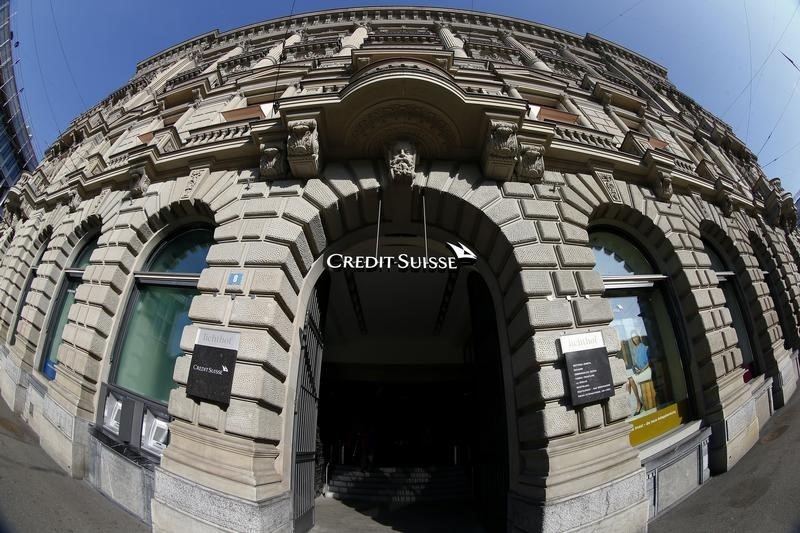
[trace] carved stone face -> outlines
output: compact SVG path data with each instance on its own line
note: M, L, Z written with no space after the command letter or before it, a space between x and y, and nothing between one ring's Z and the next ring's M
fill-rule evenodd
M394 182L411 183L415 175L415 169L418 157L416 147L411 141L403 140L398 140L391 144L386 151L387 163Z

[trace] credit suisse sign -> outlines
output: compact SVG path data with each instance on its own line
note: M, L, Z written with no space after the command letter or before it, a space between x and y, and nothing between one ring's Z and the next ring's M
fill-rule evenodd
M330 270L335 271L349 270L358 271L390 270L405 271L443 271L456 270L462 265L474 264L477 259L476 254L465 245L461 243L451 243L446 243L454 255L450 256L438 256L420 257L402 253L396 256L366 256L360 255L356 256L336 253L328 255L325 260L326 267Z

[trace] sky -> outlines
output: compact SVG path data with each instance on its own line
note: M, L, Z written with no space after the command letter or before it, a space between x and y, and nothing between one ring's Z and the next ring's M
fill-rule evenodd
M433 2L416 1L411 4L475 10L523 18L580 34L594 33L637 52L669 69L669 79L683 92L729 124L757 156L769 177L781 177L784 188L795 194L800 188L800 72L781 53L788 55L800 68L800 0L440 0ZM133 76L137 62L186 39L216 29L223 31L262 20L322 9L374 5L400 5L398 1L247 0L12 0L12 27L18 46L15 51L18 86L21 90L26 117L32 129L34 145L39 156L69 124L72 119L126 83Z

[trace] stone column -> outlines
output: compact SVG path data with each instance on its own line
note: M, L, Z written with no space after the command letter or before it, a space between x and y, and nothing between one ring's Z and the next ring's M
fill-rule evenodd
M574 114L578 116L579 123L583 126L590 128L594 128L594 125L585 117L580 109L573 101L570 96L564 95L562 97L562 102L569 112Z
M258 62L253 68L257 68L272 65L278 64L286 46L290 46L301 41L302 37L300 33L294 33L287 38L270 49L266 57Z
M597 78L602 78L601 74L589 64L569 50L568 46L562 43L557 43L557 47L560 54L566 59L581 66L590 75Z
M511 32L504 32L506 31L500 33L501 40L508 46L512 47L519 52L525 64L537 70L549 72L552 72L551 68L543 61L538 56L535 52L518 41Z
M613 108L611 104L611 97L609 93L604 93L602 100L603 109L609 116L618 128L619 128L623 135L627 133L629 130L628 126L624 123L616 113Z
M357 23L354 28L351 34L345 37L341 38L340 45L341 43L341 49L335 54L338 56L350 56L353 49L359 49L368 35L368 26L363 23Z
M453 52L455 57L467 58L468 56L464 50L464 45L463 41L455 36L447 24L443 23L437 23L436 28L439 37L446 49Z

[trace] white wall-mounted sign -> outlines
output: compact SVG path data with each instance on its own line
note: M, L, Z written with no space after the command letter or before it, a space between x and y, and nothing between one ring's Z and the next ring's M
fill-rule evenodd
M456 270L462 265L474 264L477 259L476 254L463 243L446 243L452 252L453 256L432 256L426 257L414 256L404 253L394 256L357 256L335 253L328 255L325 260L326 267L330 270L337 271L344 270L363 271L386 270L409 271L443 271Z

